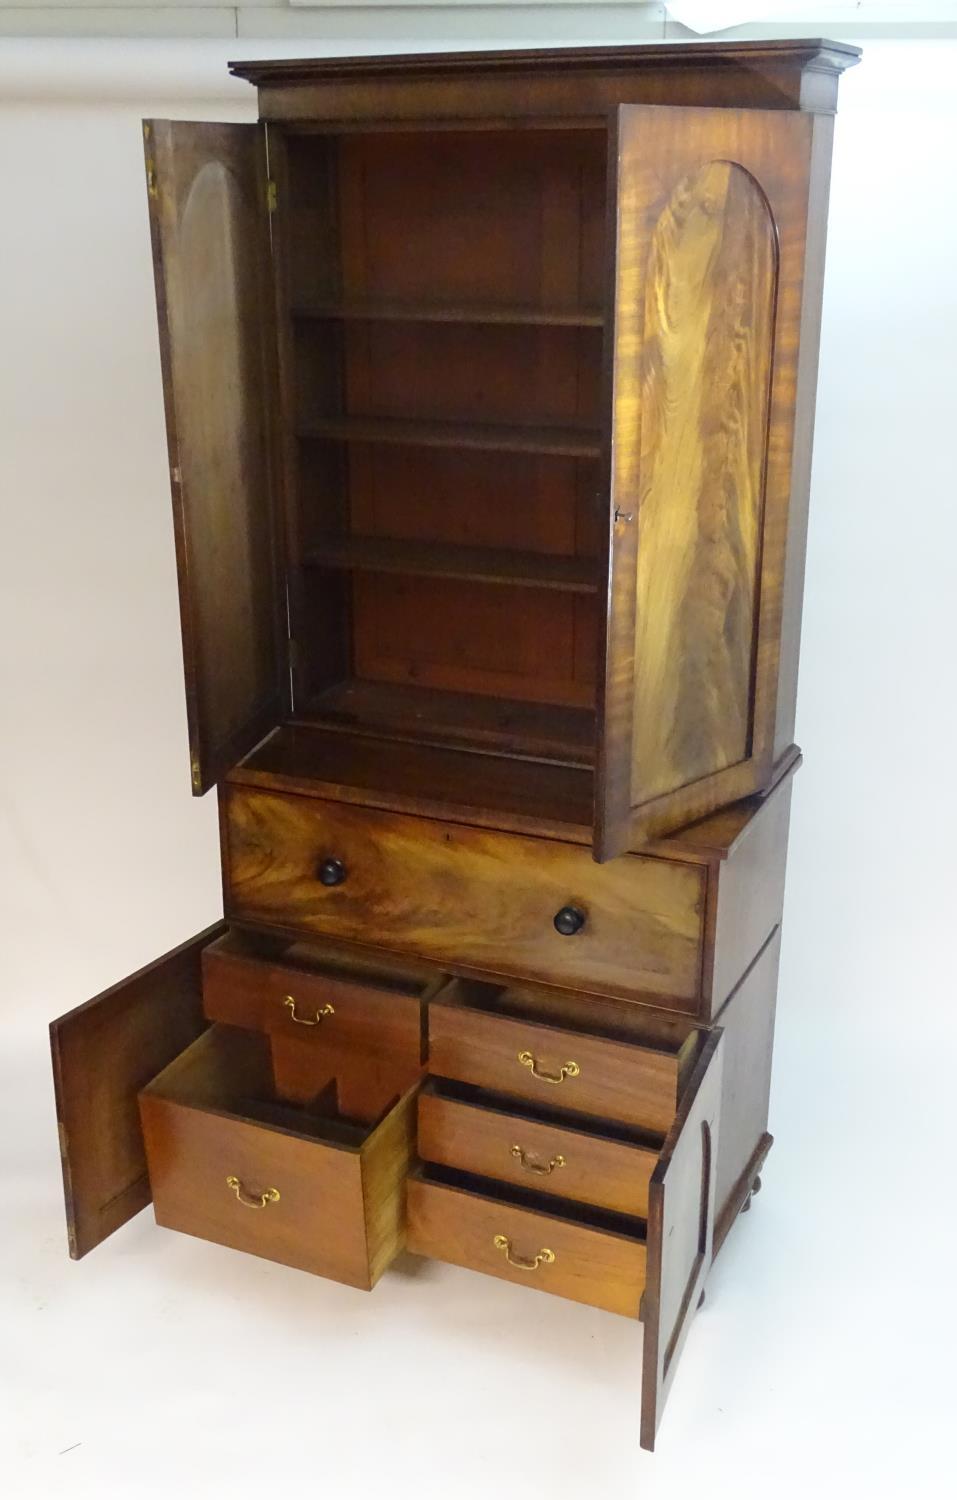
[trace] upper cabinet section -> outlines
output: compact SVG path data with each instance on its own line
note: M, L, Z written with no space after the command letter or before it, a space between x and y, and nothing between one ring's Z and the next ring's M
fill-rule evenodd
M260 126L146 121L144 137L178 568L193 791L205 792L280 719L283 639L278 613L277 556L273 532L268 445L274 344L269 323L272 302L268 250L263 130Z
M246 64L234 70L259 82L267 127L152 124L147 150L179 557L194 785L204 790L280 721L300 780L321 782L333 738L338 784L441 801L424 749L447 751L449 817L477 804L507 812L537 766L552 826L593 826L596 858L605 859L767 787L791 752L833 87L855 50L817 43Z

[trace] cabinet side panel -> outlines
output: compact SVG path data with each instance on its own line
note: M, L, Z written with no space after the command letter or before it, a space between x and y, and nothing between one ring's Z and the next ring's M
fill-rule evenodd
M724 1033L724 1055L720 1136L717 1155L715 1254L719 1248L747 1194L756 1165L771 1143L767 1134L773 1042L780 949L780 928L776 928L720 1014L719 1023Z
M713 1015L721 1008L775 927L780 924L783 906L792 783L788 780L777 788L757 812L727 860L717 866L717 906L713 955L709 974L707 960L704 987L706 1007L703 1013Z

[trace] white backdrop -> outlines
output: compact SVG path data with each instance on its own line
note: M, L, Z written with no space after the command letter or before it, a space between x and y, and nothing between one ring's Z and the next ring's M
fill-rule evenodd
M200 929L221 912L214 804L189 796L172 538L139 127L144 112L243 118L253 99L224 81L225 43L185 50L103 43L6 52L0 67L0 469L2 532L0 879L2 887L0 1117L0 1433L5 1493L19 1500L121 1496L256 1496L264 1489L465 1500L561 1500L570 1495L725 1496L950 1495L955 1173L949 1089L955 1040L953 775L955 610L954 353L957 342L954 43L875 45L842 85L832 200L798 725L807 760L795 786L771 1126L777 1137L760 1198L729 1239L687 1348L653 1458L636 1448L641 1330L624 1320L435 1264L408 1262L370 1296L154 1228L148 1211L77 1266L67 1260L45 1030L48 1020Z

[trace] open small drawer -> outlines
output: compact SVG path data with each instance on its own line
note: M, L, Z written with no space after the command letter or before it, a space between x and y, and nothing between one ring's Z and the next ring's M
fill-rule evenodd
M424 1056L424 1004L442 981L431 968L342 952L331 945L253 941L247 934L229 932L202 950L203 1011L210 1020L260 1031L316 1046L383 1054L395 1062L417 1066Z
M418 1098L418 1155L423 1161L530 1189L539 1193L642 1219L647 1218L649 1185L662 1147L662 1138L607 1122L582 1121L525 1101L518 1104L500 1096L442 1079L430 1078Z
M312 1067L311 1087L305 1087L305 1066L299 1071L297 1091L286 1090L278 1080L267 1036L214 1024L139 1093L139 1106L157 1224L369 1290L404 1243L405 1182L414 1149L416 1072L393 1072L390 1086L377 1068L369 1090L361 1089L363 1058L354 1057L348 1070L339 1058L307 1050Z
M698 1048L701 1034L692 1030L681 1046L644 1045L613 1027L603 1033L550 1024L521 992L454 978L431 1000L429 1008L429 1068L430 1074L560 1109L665 1134L671 1127Z

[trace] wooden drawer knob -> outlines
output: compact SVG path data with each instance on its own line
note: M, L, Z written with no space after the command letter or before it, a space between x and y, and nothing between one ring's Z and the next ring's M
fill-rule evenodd
M347 873L345 865L339 858L330 857L322 860L318 872L318 876L320 883L327 887L333 887L341 885L346 879Z
M573 906L564 906L556 914L553 920L553 925L558 933L565 936L571 936L577 934L584 928L586 921L586 915L580 908Z

